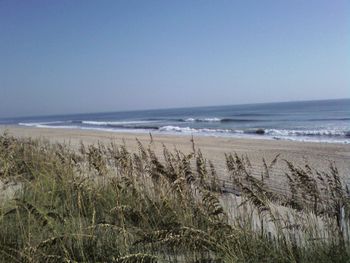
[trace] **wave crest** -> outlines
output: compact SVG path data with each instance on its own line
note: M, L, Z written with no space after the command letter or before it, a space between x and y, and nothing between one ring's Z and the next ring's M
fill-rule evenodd
M138 124L149 123L154 123L155 121L120 121L90 121L84 120L80 122L83 124L92 125L101 126L118 125Z

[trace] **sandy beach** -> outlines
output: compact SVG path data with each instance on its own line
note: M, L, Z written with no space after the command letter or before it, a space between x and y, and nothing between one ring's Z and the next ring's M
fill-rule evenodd
M262 157L269 163L278 153L280 155L278 164L275 169L276 176L284 176L286 165L284 159L301 166L307 163L311 166L320 170L327 169L330 161L334 161L338 169L340 174L345 180L349 180L350 176L350 145L343 144L298 142L278 140L253 139L231 138L201 136L194 136L195 146L200 149L205 157L213 162L220 175L225 173L225 153L235 153L248 156L256 173L262 172ZM98 142L109 143L112 141L118 144L126 144L129 150L133 151L137 150L137 145L136 138L145 145L150 144L150 135L143 133L126 133L98 131L75 129L62 129L38 128L15 126L0 126L1 133L6 130L12 135L20 137L26 137L46 139L52 142L62 142L70 144L73 147L78 147L81 142L88 144L93 144ZM185 135L167 135L153 134L153 146L156 152L161 153L163 144L170 149L177 149L185 153L192 152L191 136Z

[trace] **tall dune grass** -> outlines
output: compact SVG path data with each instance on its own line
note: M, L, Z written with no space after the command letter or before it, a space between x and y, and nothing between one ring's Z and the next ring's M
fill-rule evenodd
M350 193L332 162L328 171L319 171L308 166L298 167L287 161L276 159L269 162L262 160L263 169L259 178L253 176L252 169L248 158L232 153L226 154L227 178L218 178L214 165L193 145L193 154L184 154L176 150L171 151L164 146L162 158L155 154L152 143L146 146L139 143L138 152L130 152L125 145L106 144L88 145L81 144L79 151L66 145L49 143L42 140L19 139L3 133L0 137L0 179L4 185L2 191L15 183L20 186L16 192L3 197L0 201L0 262L212 262L350 262L349 235ZM288 168L285 191L277 191L269 186L274 165L278 162L285 162Z

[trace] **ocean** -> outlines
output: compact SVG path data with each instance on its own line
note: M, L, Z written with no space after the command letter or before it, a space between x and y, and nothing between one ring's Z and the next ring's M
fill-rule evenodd
M201 107L120 112L97 113L51 116L29 117L0 119L0 124L7 124L59 129L72 128L103 131L122 132L150 132L156 134L175 134L230 137L300 141L350 144L350 99L334 100L289 102L221 106Z

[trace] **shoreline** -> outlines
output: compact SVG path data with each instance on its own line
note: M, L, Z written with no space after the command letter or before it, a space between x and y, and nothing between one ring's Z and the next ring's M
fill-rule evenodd
M44 129L71 130L75 130L93 132L109 133L114 134L124 134L147 135L151 134L157 136L193 137L192 136L198 137L221 138L229 139L250 140L257 140L276 141L289 142L319 144L334 144L336 145L341 144L346 145L350 145L350 141L345 141L334 139L330 140L322 139L312 139L312 137L308 138L302 135L296 137L296 139L289 137L284 138L267 134L263 133L265 132L260 133L260 130L263 131L266 129L258 129L254 132L227 134L210 133L194 132L190 131L188 132L152 130L138 129L123 129L103 128L99 128L72 126L62 126L34 125L30 125L24 124L18 123L20 124L0 124L0 129L5 129L2 127L15 128L25 128Z
M280 160L277 168L282 174L286 164L281 160L285 159L301 166L307 163L311 166L320 169L327 169L330 161L334 161L341 175L345 179L350 180L350 144L306 142L280 140L224 137L204 136L193 134L195 147L201 150L205 158L212 161L218 171L225 169L225 153L231 153L235 152L240 155L246 155L250 160L254 168L258 169L262 168L262 161L263 157L268 163L278 154L280 154ZM138 147L136 139L145 145L149 144L151 139L149 133L116 132L76 129L66 129L27 127L16 125L0 125L0 134L6 130L12 135L16 137L28 137L40 139L45 139L51 142L67 143L74 148L78 148L81 142L85 144L108 143L112 141L118 144L126 144L129 151L137 151ZM151 133L153 138L155 152L161 153L164 145L170 149L177 149L185 153L190 153L192 150L191 135L183 134L179 135L159 134Z
M248 130L233 130L231 134L227 129L215 129L209 132L207 128L196 128L171 126L156 127L156 126L132 128L133 127L127 129L123 128L118 129L114 128L102 127L76 126L53 126L45 124L35 123L21 123L15 124L0 124L0 125L5 125L21 127L56 129L75 129L102 132L143 134L167 135L178 136L185 136L218 137L238 139L276 140L297 142L314 143L346 144L350 145L349 134L344 132L344 138L340 136L339 132L320 130L322 131L317 131L313 130L309 131L302 131L281 129L281 130L270 128L271 129L259 128L255 128ZM79 123L98 125L105 125L109 122L87 121L79 121ZM122 122L117 122L118 123L124 123Z

